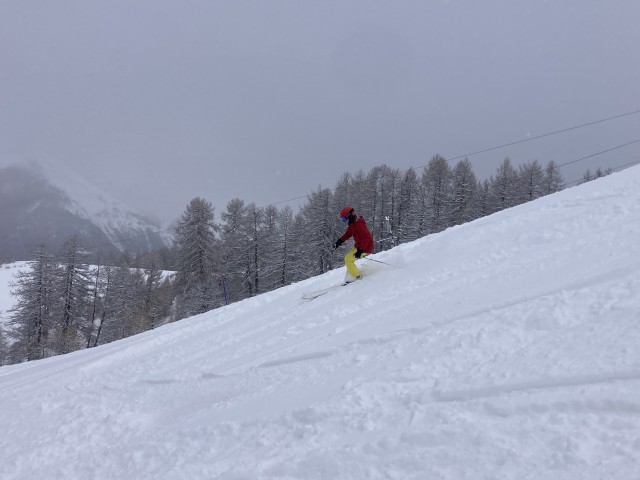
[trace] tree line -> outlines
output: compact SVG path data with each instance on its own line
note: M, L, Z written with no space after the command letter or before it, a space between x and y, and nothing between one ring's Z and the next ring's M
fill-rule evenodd
M160 269L159 255L146 256L144 268L131 268L129 256L124 255L119 259L109 259L110 263L88 263L88 253L81 246L76 237L69 237L56 255L52 254L43 246L39 247L25 269L16 274L11 285L13 294L18 300L10 321L10 327L7 332L0 331L0 360L10 363L39 359L95 346L133 335L154 328L169 314L172 293L171 282Z
M309 195L304 205L295 213L288 205L280 209L273 205L260 207L237 198L230 201L216 223L214 206L200 196L191 200L177 224L172 247L169 251L152 252L134 261L124 254L122 258L88 262L88 255L74 238L70 238L57 255L51 255L44 246L37 251L25 270L16 276L12 292L18 299L8 331L0 331L0 364L32 360L93 347L155 328L159 325L201 313L326 272L343 264L342 257L332 246L345 229L337 214L344 205L351 205L358 214L365 217L374 237L377 252L556 192L564 188L564 180L553 160L544 166L536 160L515 168L507 157L489 179L478 180L469 161L465 159L452 166L444 157L435 154L419 176L413 168L403 172L381 164L368 172L344 173L333 189L319 187ZM588 171L582 181L597 178Z

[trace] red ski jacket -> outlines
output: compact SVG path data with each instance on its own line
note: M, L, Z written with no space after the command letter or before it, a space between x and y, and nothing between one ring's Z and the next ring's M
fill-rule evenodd
M340 239L343 242L347 240L353 236L354 240L354 245L356 249L359 249L368 254L372 253L374 249L374 243L372 235L368 229L364 218L356 216L356 220L350 224L345 232Z

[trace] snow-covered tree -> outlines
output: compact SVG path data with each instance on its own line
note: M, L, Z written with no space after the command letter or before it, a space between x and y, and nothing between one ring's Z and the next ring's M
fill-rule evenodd
M561 191L564 185L564 179L560 172L559 168L554 161L550 161L545 168L544 181L544 195L547 195Z
M112 272L109 281L108 305L105 309L107 320L104 324L101 343L106 343L128 337L142 331L139 321L138 315L140 307L140 298L142 291L142 275L131 266L131 259L126 255L122 255Z
M307 202L298 214L300 222L298 223L299 231L295 234L300 246L300 259L305 266L308 276L317 275L331 270L336 263L333 247L334 242L342 233L338 227L338 214L333 206L331 189L318 189L309 196Z
M335 186L331 200L331 207L337 214L345 206L350 205L356 208L356 202L362 202L363 199L357 198L357 194L362 190L355 185L353 176L349 173L344 173L340 178ZM358 203L357 207L358 209L362 206Z
M528 202L537 199L545 194L545 175L542 167L537 160L520 165L518 170L520 202Z
M602 167L598 167L595 172L594 177L595 179L610 175L612 172L613 174L613 169L609 168L607 168L603 170Z
M419 228L419 201L420 183L414 169L412 168L406 171L400 183L400 189L396 220L393 229L396 243L401 243L411 241L420 237Z
M59 353L67 353L84 347L91 330L91 326L88 321L88 295L90 288L90 283L86 258L86 251L81 247L78 238L74 236L66 240L56 260L60 273L56 276L55 287L55 293L57 302L54 307L53 314L54 321L57 327L57 348Z
M215 234L218 228L214 221L214 210L212 204L199 196L191 200L176 227L175 246L177 269L175 286L180 295L181 317L205 312L215 307L218 303L219 296L218 277L216 270L216 248L217 244Z
M220 275L218 285L223 281L222 290L226 292L228 302L234 302L248 297L252 288L251 281L251 271L250 238L249 209L242 200L237 198L230 201L222 215L220 257Z
M578 185L600 178L608 175L613 173L613 169L609 168L604 170L599 166L594 173L588 168L583 175L582 179L578 181Z
M114 312L113 305L113 279L115 268L107 264L100 269L97 273L95 287L98 292L98 298L100 301L99 307L96 309L95 316L92 314L94 330L89 337L89 346L97 346L100 342L105 343L101 337L104 328L108 321L111 321Z
M474 203L475 218L480 218L491 214L494 210L494 206L495 202L492 197L493 193L491 188L492 178L489 180L478 181L476 189L476 199Z
M161 260L158 255L148 255L142 265L144 267L142 279L143 282L142 289L140 312L143 330L149 330L156 327L160 318L165 310L161 295L162 272L160 268Z
M495 203L492 210L495 212L518 205L519 195L518 185L519 185L518 175L509 158L507 156L497 169L495 177L492 177L491 185L492 195L492 199Z
M14 339L14 348L17 357L16 361L41 359L52 354L51 337L54 333L52 313L55 301L54 290L55 273L56 267L51 254L41 245L35 253L33 259L28 264L28 268L17 273L14 280L11 284L13 296L17 298L16 307L12 310L11 325L11 334Z
M247 215L248 226L247 231L248 235L247 240L248 254L249 258L247 274L248 282L248 295L251 296L257 295L261 290L260 280L262 273L260 266L261 262L260 257L263 252L262 232L263 226L263 212L252 202L247 209L248 217Z
M91 299L89 308L90 312L88 323L90 326L87 336L87 348L91 347L92 342L95 330L99 321L100 293L102 265L98 264L94 270L90 273L92 277L91 283L92 283L90 294Z
M9 344L8 337L2 325L0 323L0 367L9 363Z
M452 172L452 193L450 213L450 225L457 225L472 221L475 217L474 204L476 192L477 181L470 160L466 159L457 163Z
M595 177L593 173L592 173L590 169L587 169L584 173L581 179L581 180L578 181L578 185L589 182L595 179Z
M364 212L359 212L366 217L368 226L371 231L378 251L393 247L393 237L392 232L399 196L397 185L398 185L399 171L392 169L385 165L381 165L372 169L367 178L368 190L366 198L367 205Z
M278 214L277 223L277 243L274 245L278 248L277 263L277 280L276 287L284 286L289 284L296 279L296 271L295 267L296 261L294 245L295 241L293 230L294 218L292 210L288 205Z
M422 176L422 184L425 190L426 209L427 233L433 233L441 231L450 226L450 221L447 216L450 210L452 193L451 180L451 171L446 159L440 155L436 154L430 160Z
M262 209L260 214L261 224L258 234L259 244L259 260L258 270L260 277L259 283L260 287L263 291L269 291L283 285L280 281L281 274L283 253L286 254L286 245L283 251L283 241L281 237L279 221L280 217L280 213L276 207L272 205Z

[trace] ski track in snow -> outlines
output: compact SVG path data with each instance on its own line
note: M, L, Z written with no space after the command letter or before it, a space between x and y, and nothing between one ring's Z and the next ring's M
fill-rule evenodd
M373 257L403 267L393 268L362 260L365 280L305 302L301 294L341 282L341 270L99 348L21 365L0 368L0 478L309 479L640 479L640 166L379 254Z

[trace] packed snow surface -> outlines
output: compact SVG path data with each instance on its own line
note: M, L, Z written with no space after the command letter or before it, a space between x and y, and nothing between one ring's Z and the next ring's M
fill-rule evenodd
M31 363L0 368L0 479L75 479L487 479L640 479L640 166L370 257L397 267L361 260L366 279L305 302L302 294L342 282L343 269L103 347Z

